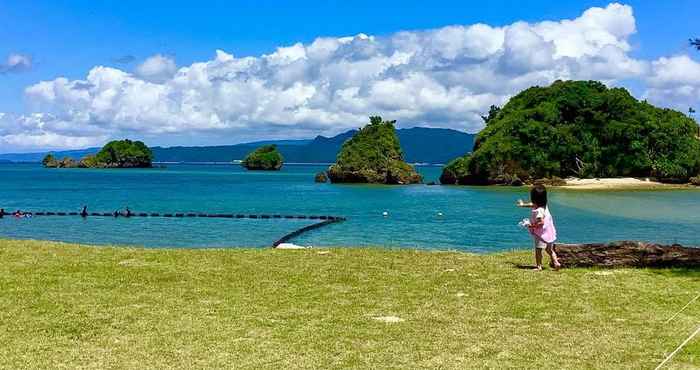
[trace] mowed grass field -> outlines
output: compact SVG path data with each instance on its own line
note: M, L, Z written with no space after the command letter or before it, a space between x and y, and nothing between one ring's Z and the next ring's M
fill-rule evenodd
M530 251L485 255L407 250L338 248L295 251L260 249L200 250L81 246L47 242L0 240L0 367L5 368L249 368L253 369L328 368L538 368L653 369L700 325L700 300L690 305L672 321L665 322L700 292L700 270L576 269L535 273L517 266L531 264ZM685 369L700 368L700 338L695 338L672 359L667 368Z

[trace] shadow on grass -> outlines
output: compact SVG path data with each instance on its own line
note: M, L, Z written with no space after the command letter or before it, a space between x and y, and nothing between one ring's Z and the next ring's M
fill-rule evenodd
M605 270L630 269L641 270L668 277L679 277L696 279L700 280L700 267L608 267L601 266L597 267L563 267L562 270L572 269L595 270ZM516 269L531 270L535 268L535 266L530 264L526 264L509 261L505 263Z
M685 267L681 268L677 267L658 267L654 268L647 268L648 271L657 274L669 277L676 277L691 278L700 280L700 267Z
M526 264L511 262L506 262L506 264L510 265L515 268L520 269L527 270L531 270L537 267L534 265Z

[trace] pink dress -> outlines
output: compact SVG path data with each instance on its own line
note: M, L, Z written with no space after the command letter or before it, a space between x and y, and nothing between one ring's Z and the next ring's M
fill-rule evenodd
M539 224L539 220L543 220L543 225L531 229L531 233L535 239L535 242L543 242L549 244L553 243L557 237L556 228L555 228L553 219L547 207L544 208L540 207L539 208L533 209L531 213L530 220L531 224L535 225Z

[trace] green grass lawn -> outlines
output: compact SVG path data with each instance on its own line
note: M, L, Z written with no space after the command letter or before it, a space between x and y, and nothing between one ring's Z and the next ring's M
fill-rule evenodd
M45 242L0 240L0 365L4 368L360 368L653 368L700 325L700 302L691 305L671 323L664 322L700 292L700 270L674 270L630 269L608 270L576 269L535 273L516 266L531 263L530 251L481 256L456 252L345 248L290 251L263 249L200 250L93 247ZM669 368L700 368L700 338L695 339L671 360ZM388 323L376 318L397 317L400 322Z

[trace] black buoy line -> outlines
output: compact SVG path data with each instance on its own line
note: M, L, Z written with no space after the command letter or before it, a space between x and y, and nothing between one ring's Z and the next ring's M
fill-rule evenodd
M39 216L37 217L56 216L77 216L83 218L93 217L126 218L213 218L240 219L271 219L304 220L317 220L313 224L302 227L287 234L272 244L273 249L274 248L295 238L306 232L320 228L331 224L346 221L345 217L322 215L293 215L271 214L243 214L221 213L204 213L182 212L168 213L146 212L134 212L127 208L123 211L103 212L88 212L87 207L83 207L80 212L35 211L19 211L7 213L3 208L0 208L0 219L7 217L25 218Z

